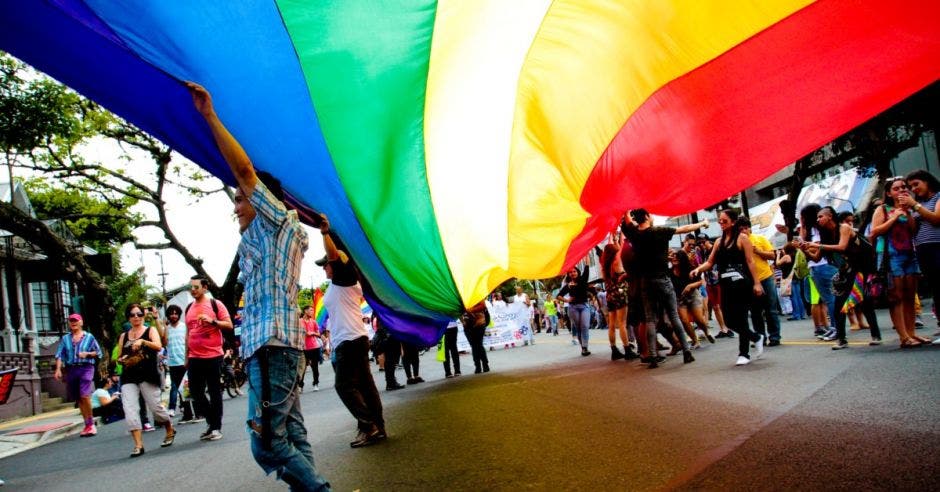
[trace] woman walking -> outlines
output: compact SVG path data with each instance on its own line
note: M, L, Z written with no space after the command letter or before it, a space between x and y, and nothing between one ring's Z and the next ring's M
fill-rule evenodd
M691 277L692 265L687 255L680 249L670 251L668 258L671 264L669 273L677 298L678 313L685 329L691 340L693 349L698 349L700 345L695 329L692 323L693 319L703 332L710 343L715 343L715 338L710 334L707 321L701 308L703 303L700 291L703 281L701 276Z
M605 286L607 307L608 335L611 351L611 360L625 359L630 360L639 358L630 348L626 327L627 305L627 275L624 271L620 257L620 246L612 242L606 245L601 255L601 271ZM616 347L616 338L618 332L623 348L622 352Z
M96 435L97 430L94 424L91 397L94 390L93 382L96 363L96 359L100 356L101 350L94 336L83 330L83 317L76 313L68 316L70 333L63 336L60 341L56 356L55 379L63 382L63 372L69 399L77 402L84 422L84 429L80 432L80 437L88 437Z
M562 288L558 293L557 298L560 302L569 302L568 313L572 338L576 337L580 344L582 357L590 355L588 348L590 321L590 312L588 304L588 280L589 266L585 265L583 272L574 267L568 272Z
M122 334L118 341L118 360L123 366L121 378L122 401L128 427L134 442L134 449L130 457L139 457L145 452L141 431L140 411L138 399L141 395L153 415L156 424L164 426L166 432L161 448L173 445L175 434L170 417L160 401L161 387L161 376L157 367L157 355L162 348L159 334L156 330L144 324L144 310L139 303L131 303L126 310L126 316L131 326L129 330Z
M764 337L751 330L748 321L748 311L752 296L764 295L761 283L757 279L753 249L747 235L741 232L737 211L726 209L719 214L719 225L723 234L715 244L707 261L692 271L689 277L696 278L717 263L719 269L721 293L726 324L730 328L739 334L739 355L735 365L745 365L750 363L749 343L755 343L756 357L760 358L763 352Z
M301 324L305 334L305 348L304 353L306 366L303 371L306 372L306 367L310 367L313 375L313 391L319 391L319 365L322 359L321 353L322 349L322 343L319 325L317 323L315 317L315 308L311 305L307 305L303 310L303 315L301 319ZM301 378L300 387L303 388L303 378Z

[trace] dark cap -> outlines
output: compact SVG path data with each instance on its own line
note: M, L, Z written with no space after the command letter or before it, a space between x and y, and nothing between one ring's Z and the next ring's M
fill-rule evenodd
M328 259L327 256L325 256L315 261L315 264L318 266L324 266L328 263Z

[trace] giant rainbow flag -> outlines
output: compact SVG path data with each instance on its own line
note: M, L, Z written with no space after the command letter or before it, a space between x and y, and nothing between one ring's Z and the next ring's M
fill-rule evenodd
M219 115L259 167L279 177L302 216L323 211L362 271L369 305L399 334L432 343L449 320L508 277L545 278L561 273L603 238L625 209L641 206L660 214L681 214L714 203L763 178L936 80L940 71L940 3L935 0L335 0L156 1L130 0L19 0L0 3L0 46L159 138L227 183L234 183L201 117L194 111L183 81L194 80L212 91Z

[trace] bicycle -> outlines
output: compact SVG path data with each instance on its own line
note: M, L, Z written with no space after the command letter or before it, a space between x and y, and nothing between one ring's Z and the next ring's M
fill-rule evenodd
M229 396L233 398L243 394L240 389L247 381L247 375L244 371L243 362L239 356L223 359L222 382L223 387Z

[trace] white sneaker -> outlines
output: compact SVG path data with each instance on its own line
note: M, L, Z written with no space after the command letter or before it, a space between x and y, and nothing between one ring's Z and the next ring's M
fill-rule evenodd
M936 338L938 339L932 340L934 341L930 343L933 345L940 345L940 338Z
M216 441L222 439L223 435L222 434L219 430L214 430L209 433L205 440L210 441Z
M746 365L750 363L750 359L746 357L742 356L739 356L737 360L735 365L737 366L741 366Z
M757 359L761 358L762 355L764 351L764 342L765 340L763 335L759 335L759 340L755 342L756 355L755 353L755 355Z
M175 417L175 411L174 409L170 409L169 411L168 409L168 414L171 418Z
M313 391L317 392L318 390L319 392L319 388L318 385L313 385Z

